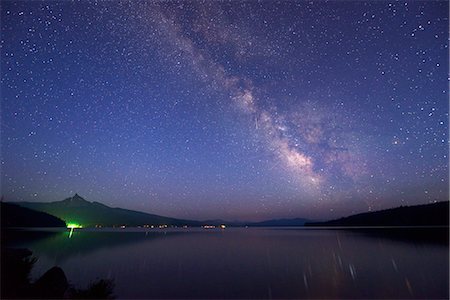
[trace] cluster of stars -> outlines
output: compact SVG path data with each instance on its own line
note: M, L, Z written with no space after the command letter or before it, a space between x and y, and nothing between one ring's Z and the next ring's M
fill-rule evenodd
M185 218L240 218L299 217L324 218L359 211L448 199L448 3L442 2L251 2L37 2L27 3L10 1L1 6L1 91L2 195L8 200L56 201L65 198L75 191L89 199L111 205Z

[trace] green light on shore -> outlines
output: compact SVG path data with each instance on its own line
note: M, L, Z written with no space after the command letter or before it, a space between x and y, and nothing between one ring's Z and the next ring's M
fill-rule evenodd
M75 223L67 223L66 227L71 229L75 228L82 228L82 225Z

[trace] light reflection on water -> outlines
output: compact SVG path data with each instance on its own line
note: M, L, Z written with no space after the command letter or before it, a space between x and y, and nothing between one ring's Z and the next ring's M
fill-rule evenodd
M385 234L390 230L385 231L248 228L228 228L224 230L185 229L171 230L119 230L75 230L69 240L67 232L61 232L39 239L16 242L16 246L27 247L39 258L32 272L32 277L37 278L54 265L62 267L69 281L76 286L85 287L88 283L100 278L115 279L115 295L120 298L334 298L448 298L449 260L448 243L437 243L433 240L411 238L411 229L403 229L404 234ZM431 236L435 229L426 229L421 232L422 237Z

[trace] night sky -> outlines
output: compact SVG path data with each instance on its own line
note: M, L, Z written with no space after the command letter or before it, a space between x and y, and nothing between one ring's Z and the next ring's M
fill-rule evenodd
M328 218L397 206L448 200L448 1L371 2L355 1L310 2L304 1L109 2L1 1L1 193L6 201L58 201L78 193L89 201L176 217L196 219L257 220L287 217Z

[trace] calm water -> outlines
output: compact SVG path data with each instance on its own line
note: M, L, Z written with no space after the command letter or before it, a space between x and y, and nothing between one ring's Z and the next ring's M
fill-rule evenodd
M343 298L449 298L449 252L448 243L430 238L434 233L433 229L422 230L421 238L413 238L417 234L409 229L393 233L388 230L340 230L253 228L228 228L224 230L187 229L171 230L154 229L150 230L75 230L70 239L67 232L53 232L39 238L21 238L14 241L14 246L29 248L39 260L32 271L33 278L37 278L54 265L60 266L71 283L80 288L99 278L113 279L115 283L115 295L119 298Z

